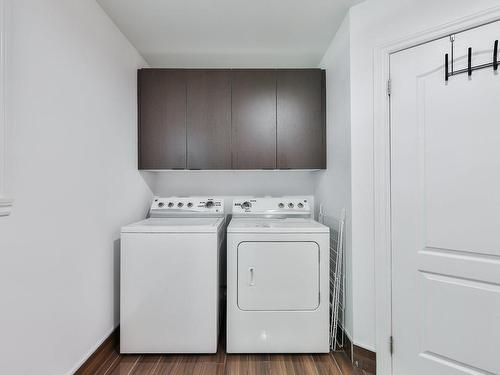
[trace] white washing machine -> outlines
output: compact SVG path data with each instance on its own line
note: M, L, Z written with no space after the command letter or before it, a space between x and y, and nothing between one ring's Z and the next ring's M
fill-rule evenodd
M329 353L329 228L313 220L310 198L288 198L251 198L234 200L232 209L233 217L227 230L227 353Z
M221 247L224 243L225 232L224 205L222 199L203 198L155 198L150 210L150 218L122 228L121 237L120 353L217 353L219 325L219 275Z

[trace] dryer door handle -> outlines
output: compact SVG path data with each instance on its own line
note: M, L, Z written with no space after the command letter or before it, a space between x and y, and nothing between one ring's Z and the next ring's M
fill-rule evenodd
M248 272L248 280L249 286L254 286L255 284L255 278L254 280L255 274L255 268L253 267L249 267Z

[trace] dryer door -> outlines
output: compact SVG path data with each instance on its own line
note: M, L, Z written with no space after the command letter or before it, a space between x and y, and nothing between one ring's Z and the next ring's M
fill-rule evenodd
M320 300L319 277L319 245L315 242L241 242L238 246L238 306L241 310L252 311L310 311L318 308Z

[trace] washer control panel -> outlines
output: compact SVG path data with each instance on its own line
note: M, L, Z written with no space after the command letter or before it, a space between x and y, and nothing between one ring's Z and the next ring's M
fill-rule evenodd
M270 216L274 215L279 216L311 216L312 214L311 202L309 197L293 197L271 198L270 197L262 198L249 197L247 198L238 198L233 201L232 210L233 215L242 216Z
M223 199L208 197L174 197L166 198L154 197L150 210L150 217L166 217L174 215L190 214L207 215L213 214L218 215L224 214L224 201Z

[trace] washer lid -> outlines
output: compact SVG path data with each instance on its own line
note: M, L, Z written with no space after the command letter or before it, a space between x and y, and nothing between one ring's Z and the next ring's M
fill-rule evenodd
M217 232L224 219L225 218L220 217L218 218L151 218L123 227L121 231L123 233L213 233Z
M312 219L296 218L274 219L269 219L261 218L257 219L237 218L233 218L227 229L227 233L329 233L329 228L326 226Z

